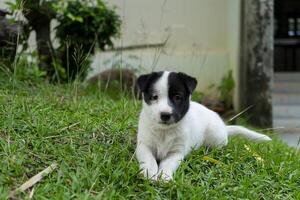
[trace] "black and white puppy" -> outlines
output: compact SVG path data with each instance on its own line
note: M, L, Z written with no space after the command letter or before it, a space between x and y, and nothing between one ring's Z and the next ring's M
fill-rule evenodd
M174 173L183 159L193 148L197 148L204 145L220 147L227 144L229 135L240 134L250 139L261 141L266 141L271 140L267 135L260 134L240 126L226 126L219 115L198 103L191 101L191 95L196 87L197 83L196 79L183 73L169 72L166 71L162 72L154 72L150 74L141 75L137 80L138 86L143 95L143 105L139 120L137 140L136 156L140 164L140 167L145 177L155 180L161 178L164 180L171 180Z

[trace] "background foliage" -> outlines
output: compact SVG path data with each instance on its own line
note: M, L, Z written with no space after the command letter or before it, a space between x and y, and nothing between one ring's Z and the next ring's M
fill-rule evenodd
M116 13L114 8L110 8L101 0L92 1L78 0L67 0L65 1L51 0L46 1L42 0L18 0L14 3L10 2L7 3L13 13L22 12L27 19L26 28L23 34L28 37L24 37L20 42L26 50L29 32L34 30L36 34L37 49L38 61L40 69L46 71L48 79L55 80L73 80L78 77L83 78L90 66L89 58L95 53L95 47L105 51L106 47L113 46L112 40L120 35L120 30L121 22L120 18ZM55 49L50 38L51 31L50 24L53 19L58 20L58 26L55 28L56 32L55 36L60 42L59 48Z
M89 65L89 62L86 62L90 54L94 54L96 46L103 50L109 46L113 46L112 37L118 37L120 33L120 28L121 22L119 16L116 14L114 9L109 9L102 1L98 0L94 3L90 2L87 3L82 1L76 0L78 1L70 1L54 5L54 7L57 11L57 18L59 24L56 28L56 35L60 42L60 46L59 48L62 54L62 61L64 69L66 70L69 77L74 78L78 74L85 73L86 71L85 67ZM73 56L68 58L67 60L68 54Z

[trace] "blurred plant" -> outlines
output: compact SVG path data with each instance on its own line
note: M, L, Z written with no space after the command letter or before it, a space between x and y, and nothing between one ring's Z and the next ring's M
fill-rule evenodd
M36 38L38 58L39 65L40 69L46 71L48 76L52 79L55 73L54 62L55 57L54 50L51 40L50 35L51 32L50 27L51 20L56 17L56 12L52 8L52 4L58 2L57 0L48 1L40 0L24 0L22 1L18 0L17 3L19 3L23 14L26 18L28 22L28 26L30 27L30 31L34 30L36 33Z
M226 109L231 109L233 105L233 90L235 86L235 84L232 73L232 70L229 70L227 74L223 77L220 84L217 88L219 92L220 98L220 99L224 104Z
M103 50L108 46L113 46L112 38L119 36L121 22L119 16L116 14L115 9L108 8L105 3L100 0L93 1L91 0L66 0L62 1L58 0L17 0L7 2L12 12L21 11L27 20L28 30L25 32L29 34L33 29L36 33L36 37L39 68L47 73L47 77L52 80L58 78L67 80L67 78L73 80L77 77L84 77L90 64L89 60L90 55L94 53L96 46ZM52 19L56 19L59 24L56 28L56 36L60 41L60 45L58 49L53 49L53 44L50 38L50 24ZM23 40L24 46L26 49L28 37Z
M66 71L69 78L74 79L78 74L82 77L86 76L87 69L90 63L89 60L90 55L94 54L96 46L102 50L103 50L108 46L113 46L112 39L119 36L121 23L120 18L113 9L108 8L105 3L100 0L92 1L68 0L70 1L62 1L54 6L57 13L57 19L59 24L56 28L56 35L60 40L60 50L62 58L62 66Z
M195 91L194 91L192 95L192 100L198 102L202 102L202 101L204 97L204 93L203 92Z
M9 77L17 78L14 80L25 81L34 84L39 83L45 79L46 73L46 72L41 70L38 66L36 58L37 58L37 52L33 52L29 54L25 52L19 55L18 56L18 67L13 70L15 71L9 70L6 69L8 68L4 68L0 67L0 71Z
M232 74L232 70L229 70L223 77L219 85L217 87L215 84L211 84L208 88L205 94L202 96L201 103L206 106L218 113L224 117L227 118L231 116L234 114L233 109L233 92L235 84ZM213 94L206 93L210 90ZM214 92L217 91L217 93Z
M23 54L19 61L19 67L16 74L19 80L29 81L33 83L37 83L41 81L45 78L46 74L46 72L45 71L41 71L38 66L35 62L28 62L28 61L25 57L27 56Z
M21 23L20 22L13 19L9 19L5 16L11 14L13 14L5 10L1 9L0 10L0 48L1 46L0 53L0 63L1 67L5 67L7 69L11 71L13 71L13 69L12 64L15 59L17 48L17 43L21 34L22 32L23 34L23 28Z

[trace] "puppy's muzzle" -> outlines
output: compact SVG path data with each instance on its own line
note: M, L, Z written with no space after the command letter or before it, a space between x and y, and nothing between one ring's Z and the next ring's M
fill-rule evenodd
M165 112L161 112L160 116L161 120L163 123L167 123L170 122L172 115L172 113Z

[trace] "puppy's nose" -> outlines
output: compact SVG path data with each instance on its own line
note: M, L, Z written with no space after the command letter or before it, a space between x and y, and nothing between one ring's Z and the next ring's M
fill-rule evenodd
M166 122L170 120L171 116L171 113L165 112L161 112L160 116L162 121Z

